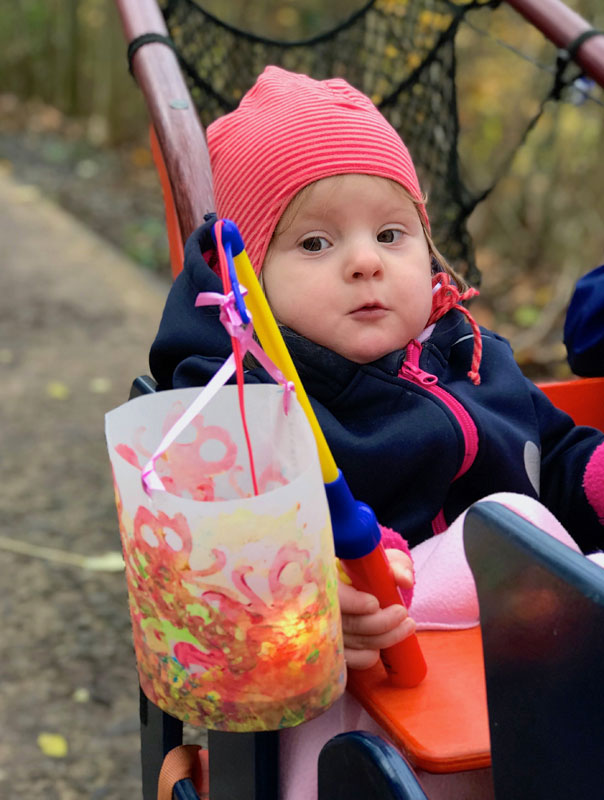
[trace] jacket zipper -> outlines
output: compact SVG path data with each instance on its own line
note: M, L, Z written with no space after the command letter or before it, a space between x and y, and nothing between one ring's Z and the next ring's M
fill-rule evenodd
M421 387L439 399L453 414L461 429L464 441L464 456L460 467L453 480L458 479L470 469L478 453L478 434L476 426L471 416L461 403L452 395L437 383L437 377L419 368L419 360L423 346L416 340L412 340L407 347L406 359L399 371L398 377L405 379ZM433 522L434 533L440 532L446 528L442 509Z

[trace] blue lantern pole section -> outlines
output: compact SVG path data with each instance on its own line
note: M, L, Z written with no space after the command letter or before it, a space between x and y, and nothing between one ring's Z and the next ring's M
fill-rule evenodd
M242 239L235 224L228 220L223 220L221 233L227 257L233 259L237 280L249 291L246 300L252 314L255 330L266 353L279 368L286 378L294 384L298 400L304 410L315 436L330 512L336 553L355 586L376 596L381 607L402 603L391 569L381 542L381 532L374 512L367 505L355 501L343 476L337 467L265 296L246 253ZM416 634L381 652L382 660L392 683L397 686L407 688L418 685L425 676L427 669Z

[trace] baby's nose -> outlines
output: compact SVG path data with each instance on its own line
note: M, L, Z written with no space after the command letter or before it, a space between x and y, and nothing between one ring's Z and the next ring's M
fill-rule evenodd
M375 277L379 277L383 271L383 264L380 256L377 252L375 248L368 247L354 249L348 261L347 269L348 275L352 280L365 279Z

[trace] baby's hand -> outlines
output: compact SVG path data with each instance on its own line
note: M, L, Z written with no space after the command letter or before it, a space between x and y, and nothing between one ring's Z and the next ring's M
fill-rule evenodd
M366 669L378 662L380 650L400 642L415 631L415 622L409 617L403 605L393 605L380 610L377 599L373 595L359 591L352 586L339 581L339 595L344 643L344 653L348 667L355 669ZM391 565L396 583L402 589L412 588L413 583L412 560L401 550L387 549L386 554Z

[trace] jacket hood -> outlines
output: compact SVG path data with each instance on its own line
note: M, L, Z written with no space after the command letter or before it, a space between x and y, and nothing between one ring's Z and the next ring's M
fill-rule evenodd
M177 277L169 294L156 338L151 349L149 363L160 390L207 383L224 360L231 354L230 338L219 320L218 306L196 307L195 300L199 292L223 292L222 280L210 265L215 248L211 231L216 215L206 215L206 222L191 235L186 243L184 269ZM369 364L362 365L351 361L285 327L282 333L307 392L321 402L328 402L339 394L360 372L375 369L396 377L405 357L405 348L396 350ZM447 362L457 327L467 333L467 326L460 312L452 310L439 320L424 345L425 354L430 355L431 370L439 371L439 366ZM246 372L246 380L253 382L264 382L272 380L261 367Z

